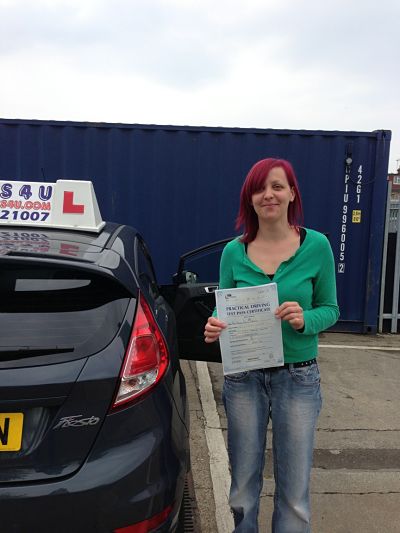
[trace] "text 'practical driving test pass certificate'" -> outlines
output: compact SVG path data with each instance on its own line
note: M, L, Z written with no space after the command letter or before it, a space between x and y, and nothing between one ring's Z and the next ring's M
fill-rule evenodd
M229 325L222 332L220 338L220 344L224 374L229 374L263 368L279 366L284 365L281 325L281 320L275 317L274 312L279 305L277 287L276 282L264 285L251 287L215 290L218 318Z

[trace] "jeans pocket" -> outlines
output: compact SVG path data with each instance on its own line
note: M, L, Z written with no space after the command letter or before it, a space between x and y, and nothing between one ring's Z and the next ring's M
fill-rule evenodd
M239 381L243 381L248 377L249 373L249 371L242 371L244 372L240 372L229 374L227 374L224 376L227 381L237 382Z
M293 380L300 384L307 385L316 385L320 383L320 375L319 368L317 363L310 364L312 365L301 367L289 367L289 371L291 376Z

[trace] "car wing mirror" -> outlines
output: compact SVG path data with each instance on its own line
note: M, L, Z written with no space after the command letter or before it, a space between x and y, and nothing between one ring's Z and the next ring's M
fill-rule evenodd
M194 272L184 270L180 272L173 275L173 281L174 285L187 284L192 284L197 283L198 279L198 275Z

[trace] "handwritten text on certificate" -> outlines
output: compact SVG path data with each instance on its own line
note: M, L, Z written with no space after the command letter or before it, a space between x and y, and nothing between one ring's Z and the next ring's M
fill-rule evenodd
M279 305L277 287L276 282L264 285L251 287L216 290L216 301L218 318L228 324L227 328L222 331L220 338L220 344L224 374L230 374L250 370L284 365L281 326L281 321L275 317L274 312Z

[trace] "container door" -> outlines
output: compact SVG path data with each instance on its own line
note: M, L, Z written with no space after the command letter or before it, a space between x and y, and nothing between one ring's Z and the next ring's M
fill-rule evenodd
M215 305L215 291L218 287L220 257L225 244L232 239L224 239L196 249L181 256L177 272L174 276L174 284L163 288L163 293L173 307L176 317L180 359L221 362L219 343L205 344L204 339L204 327L208 318L213 312Z

